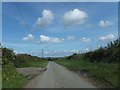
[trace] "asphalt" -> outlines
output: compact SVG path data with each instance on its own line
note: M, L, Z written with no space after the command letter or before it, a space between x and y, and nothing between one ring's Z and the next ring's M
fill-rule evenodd
M29 81L25 87L26 88L96 88L96 86L95 86L91 83L85 80L76 73L75 73L71 71L70 71L64 67L55 63L50 61L48 64L47 69L47 70L35 78Z

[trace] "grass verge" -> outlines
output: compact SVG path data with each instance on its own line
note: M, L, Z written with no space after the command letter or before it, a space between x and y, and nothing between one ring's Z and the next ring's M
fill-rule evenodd
M73 71L79 71L86 70L93 74L98 80L104 81L109 83L109 86L107 87L118 87L118 64L114 63L109 63L111 64L102 62L100 63L95 63L87 61L79 60L56 60L55 62L59 64L64 66Z
M2 84L2 88L22 88L27 82L27 78L23 76L23 75L18 73L16 70L16 69L12 63L7 63L9 64L5 65L4 66L2 69L2 77L3 81ZM39 61L35 61L31 62L30 68L31 67L37 67L42 68L47 67L45 66L49 63L48 62L47 60L43 60Z
M12 80L4 80L2 84L2 88L22 88L24 86L22 85L26 85L24 84L28 81L27 80L24 76L20 75L18 75Z
M3 78L2 84L2 88L22 88L23 85L27 82L27 78L17 72L15 67L14 67L12 63L10 63L6 65L2 68L2 80Z

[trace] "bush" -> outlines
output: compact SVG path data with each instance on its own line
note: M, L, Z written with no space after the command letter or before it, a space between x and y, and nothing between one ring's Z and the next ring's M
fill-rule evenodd
M3 78L2 87L5 88L20 88L26 83L27 79L22 75L17 72L16 67L28 67L34 65L32 66L45 67L47 64L47 62L38 57L29 55L27 54L20 54L16 55L14 54L12 49L4 48L1 47L0 50L1 48L3 53L2 54L2 80Z
M16 60L15 58L14 65L17 67L29 67L31 64L31 56L26 54L20 54L16 55Z
M116 58L120 58L120 53L119 55L120 51L120 39L118 39L113 42L115 43L111 42L107 45L107 46L103 48L101 46L99 49L83 54L83 55L85 59L88 58L89 58L91 62L102 62L100 61L104 62L102 61L110 63L113 62L118 62L118 59Z
M2 83L2 87L5 88L18 88L22 87L27 79L22 75L19 74L16 69L13 63L12 63L13 59L12 58L14 56L10 56L14 54L12 54L13 52L12 51L8 49L8 51L5 47L5 49L2 50L4 51L2 61L3 59L2 73L2 79L3 79ZM12 59L12 60L8 59L11 58Z
M8 64L10 62L14 62L15 56L15 54L14 54L12 49L4 48L2 48L2 55L3 61L2 59L3 65L4 68L4 65Z

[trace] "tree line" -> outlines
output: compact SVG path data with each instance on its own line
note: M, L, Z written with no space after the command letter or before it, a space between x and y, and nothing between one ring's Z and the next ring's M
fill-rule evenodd
M28 54L15 54L12 49L7 48L3 47L1 47L2 49L2 64L4 68L4 64L5 65L11 62L11 64L12 62L14 66L17 67L29 67L30 66L32 62L38 61L45 60L45 59L35 56L32 56Z
M66 57L69 59L74 59L72 58L76 59L74 58L79 59L81 58L79 57L83 57L85 61L86 60L93 62L103 62L112 63L112 62L116 63L120 61L120 38L116 40L107 44L105 47L100 47L100 48L93 51L85 52L87 53L78 54L74 54L70 56Z

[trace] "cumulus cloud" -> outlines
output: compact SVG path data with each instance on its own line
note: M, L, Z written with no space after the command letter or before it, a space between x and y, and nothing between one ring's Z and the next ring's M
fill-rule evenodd
M85 12L78 9L74 9L74 10L69 11L65 13L63 17L64 25L75 25L82 24L86 21L85 20L88 16Z
M88 48L86 48L85 51L89 52L91 50Z
M111 41L115 39L116 38L115 35L111 34L106 35L108 36L103 36L99 37L99 40L102 41Z
M106 20L102 20L99 22L99 26L103 28L105 28L111 26L113 23L110 21Z
M48 10L43 10L42 15L42 17L39 17L36 22L35 25L38 27L42 27L48 25L50 25L52 22L54 18L52 11Z
M83 38L80 39L81 42L90 42L91 40L91 39L83 37Z
M73 36L69 36L68 35L67 40L72 40L76 38Z
M31 34L27 34L29 35L25 37L21 40L26 41L33 40L34 38L35 37Z
M64 41L64 39L63 38L51 37L44 35L40 35L40 42L55 43L60 43Z
M12 51L16 54L18 54L18 52L16 51Z

